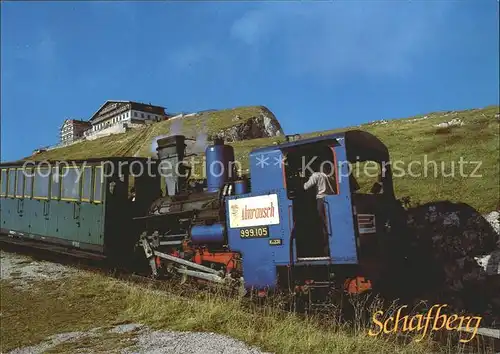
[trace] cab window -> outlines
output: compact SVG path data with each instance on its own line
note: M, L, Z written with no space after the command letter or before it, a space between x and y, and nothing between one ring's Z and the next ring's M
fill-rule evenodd
M379 194L383 193L382 182L382 167L378 162L369 160L368 161L352 163L349 178L351 192L357 194Z
M309 179L314 172L321 172L327 175L327 193L335 195L339 193L338 181L337 164L336 158L334 150L329 141L298 146L283 150L286 159L285 172L285 181L288 199L294 199L296 196L304 191L304 185ZM311 188L311 193L318 192L313 188Z

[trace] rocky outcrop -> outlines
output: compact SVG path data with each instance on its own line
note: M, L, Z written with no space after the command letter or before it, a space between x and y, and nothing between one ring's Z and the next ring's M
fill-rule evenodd
M413 260L415 275L422 287L427 286L433 287L433 293L439 293L439 301L446 303L453 309L457 311L463 310L481 313L490 322L500 323L500 268L499 263L500 255L499 212L495 211L488 214L482 215L466 204L446 202L434 202L408 210L408 235L410 239L410 249L408 253Z
M214 133L209 135L208 139L212 140L216 138L223 138L227 142L234 142L244 140L280 136L284 134L280 124L274 115L266 108L262 107L259 115L245 120L238 124L237 122L242 119L237 115L231 120L236 123L236 124L230 127L222 129Z

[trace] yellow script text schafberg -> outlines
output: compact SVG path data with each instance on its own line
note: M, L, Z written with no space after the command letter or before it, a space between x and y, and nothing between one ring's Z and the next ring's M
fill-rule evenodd
M465 343L470 341L476 336L482 317L475 317L452 315L448 317L446 314L440 314L441 309L447 305L433 305L426 314L418 314L410 317L408 315L401 317L401 311L408 306L405 305L399 308L395 316L388 318L383 322L378 319L383 315L383 311L378 311L374 313L372 320L378 328L378 331L369 330L368 334L371 336L376 336L383 332L384 334L395 333L398 331L400 323L403 322L401 331L418 332L422 331L422 336L416 340L417 342L422 340L429 331L437 331L443 329L450 330L458 330L465 327L467 331L473 329L472 334L469 339L460 339L460 342ZM437 307L437 311L433 318L433 310ZM431 327L431 319L434 320Z

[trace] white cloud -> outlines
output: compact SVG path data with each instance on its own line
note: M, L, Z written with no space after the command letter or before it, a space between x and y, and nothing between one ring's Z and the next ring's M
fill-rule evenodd
M251 10L238 20L234 22L230 30L232 37L242 40L245 43L249 45L255 45L262 41L265 35L272 30L272 11Z
M259 8L247 12L233 23L230 29L231 36L249 47L246 49L262 52L266 49L273 49L288 69L297 74L312 74L322 76L327 76L356 73L372 75L405 75L411 72L417 58L433 48L444 16L452 3L443 1L425 2L375 2L361 1L356 3L352 2L281 4L265 4Z

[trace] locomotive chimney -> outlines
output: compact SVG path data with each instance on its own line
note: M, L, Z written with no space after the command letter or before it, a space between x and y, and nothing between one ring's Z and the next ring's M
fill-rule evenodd
M161 175L165 177L166 187L166 191L169 196L172 196L180 193L184 189L186 181L186 169L183 160L185 156L185 151L186 147L185 140L185 136L181 135L176 135L164 138L158 140L157 154L160 161L158 169Z

